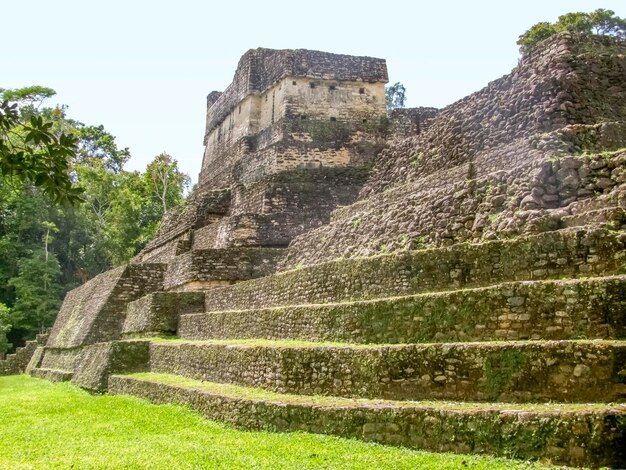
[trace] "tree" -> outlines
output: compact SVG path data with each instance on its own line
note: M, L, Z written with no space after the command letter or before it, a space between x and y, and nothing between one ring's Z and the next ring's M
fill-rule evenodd
M566 31L587 34L591 33L592 29L592 23L590 14L582 12L571 12L560 16L555 24L555 28L557 32Z
M77 161L84 163L89 159L101 160L106 168L115 173L119 173L130 157L130 152L128 148L119 149L115 142L115 137L105 130L103 125L95 126L85 126L78 122L77 135L79 139Z
M11 102L19 103L20 111L23 114L31 108L37 110L41 107L43 103L46 99L50 98L56 94L55 90L45 87L35 85L16 89L8 89L0 88L0 94L4 100Z
M385 87L385 96L387 108L388 110L405 107L404 106L406 98L405 91L405 87L400 82L396 82L395 84Z
M538 43L552 36L558 32L554 24L547 22L541 22L534 25L522 35L518 39L517 43L520 47L521 54L526 54L532 50Z
M61 273L60 266L54 254L50 254L47 259L42 251L34 251L29 257L21 259L18 263L18 276L9 280L9 285L15 288L17 300L11 310L11 317L13 328L22 331L24 339L41 330L52 325L61 303L61 296L62 288L59 282Z
M10 309L4 304L0 302L0 358L8 351L11 346L7 338L7 334L10 330L12 326L9 321Z
M559 16L558 21L554 23L545 22L537 23L519 37L517 43L520 47L520 52L524 55L529 53L542 41L560 32L567 31L582 34L588 34L605 35L626 38L626 20L615 15L613 10L598 9L590 13L578 12L569 13Z
M40 86L26 89L0 90L2 94L15 102L6 104L1 115L4 124L1 141L10 149L9 158L14 158L15 150L25 153L19 161L24 167L32 163L27 159L46 152L46 145L55 145L64 134L75 141L74 154L66 154L62 175L73 187L82 187L81 204L67 204L28 174L18 173L13 176L0 172L0 304L6 307L0 312L0 351L22 345L25 340L32 339L41 328L51 326L65 293L103 271L126 262L140 251L152 237L165 211L182 201L189 178L179 171L177 161L166 153L157 156L144 172L124 171L124 165L130 157L130 151L117 145L115 137L102 126L90 126L68 117L66 106L45 107L44 100L54 95L54 91ZM36 141L38 129L43 135L42 140ZM31 153L22 151L27 144Z
M148 186L152 194L155 197L161 202L163 215L171 206L179 204L182 200L182 192L189 186L190 180L187 175L179 171L176 160L166 153L161 153L154 158L152 162L148 164L145 174L147 187Z
M77 138L70 134L62 133L55 135L52 131L52 124L34 111L34 103L52 95L53 90L37 87L29 87L28 89L8 90L0 89L0 171L0 175L3 179L19 183L27 182L40 188L56 202L78 202L83 191L74 185L70 173L70 162L77 152ZM14 100L20 98L26 113L21 115L17 102L13 103L8 99Z
M592 32L599 35L606 35L626 38L626 20L615 15L613 10L598 9L589 14L591 23Z
M45 230L45 234L43 238L45 258L47 262L50 253L49 250L49 245L54 241L53 234L58 233L59 229L54 222L46 221L41 223Z

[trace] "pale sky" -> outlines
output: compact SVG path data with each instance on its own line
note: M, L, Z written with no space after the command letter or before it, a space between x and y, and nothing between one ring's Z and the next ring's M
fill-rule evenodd
M407 89L407 106L446 106L505 74L516 65L519 55L515 42L520 34L538 21L555 21L561 13L605 8L614 10L618 16L626 17L625 0L427 1L358 2L289 0L225 1L157 1L109 0L105 2L58 0L0 0L0 20L2 35L0 87L13 88L37 84L53 88L59 93L48 104L68 104L69 116L87 124L102 125L117 138L118 145L131 149L132 158L125 168L142 170L155 155L164 151L175 157L195 182L201 165L206 95L213 90L224 90L230 83L240 56L249 48L305 48L330 52L386 58L391 83L401 81Z

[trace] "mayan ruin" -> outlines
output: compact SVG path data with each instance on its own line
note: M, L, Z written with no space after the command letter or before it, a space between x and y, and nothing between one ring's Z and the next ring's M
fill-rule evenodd
M445 108L422 107L388 110L384 98L389 73L384 59L298 49L250 49L241 57L228 88L208 93L203 157L198 162L198 185L182 205L168 210L154 238L128 263L98 275L67 294L52 329L0 363L0 373L26 373L52 381L67 381L95 393L134 395L156 403L183 403L208 418L249 430L313 432L432 451L542 459L565 466L626 467L626 41L608 36L585 36L564 32L545 40L509 73Z

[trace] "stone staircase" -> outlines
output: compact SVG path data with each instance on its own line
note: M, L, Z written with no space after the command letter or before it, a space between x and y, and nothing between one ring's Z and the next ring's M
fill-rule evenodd
M626 467L626 81L626 42L612 38L563 35L548 40L508 75L432 115L402 138L391 138L369 173L360 160L327 168L308 168L311 142L333 155L334 136L318 132L327 128L328 115L305 140L300 132L283 135L293 152L279 151L274 167L254 152L239 160L235 146L228 153L234 174L223 180L222 158L214 159L201 188L190 196L186 205L167 214L155 239L131 264L102 274L68 294L46 347L38 347L28 368L31 374L53 380L67 380L92 391L137 395L158 403L184 403L208 417L249 429L326 433L441 452L483 453L576 466ZM300 113L291 115L295 127L309 125ZM374 133L368 149L378 149L379 135Z
M154 324L177 318L176 335L127 340L145 351L135 373L112 373L108 381L108 392L131 394L159 403L185 403L208 417L251 429L321 432L437 451L489 453L526 459L540 458L567 465L626 465L626 272L626 246L621 232L593 224L502 240L332 261L205 291L203 309L196 292L185 309L150 309ZM145 311L155 297L176 299L182 293L161 291L129 304L129 311ZM160 333L151 325L144 335ZM135 325L132 337L142 336ZM140 315L128 313L127 322Z
M0 360L0 376L7 375L12 375L24 373L31 358L38 347L42 347L46 342L48 337L48 333L42 333L37 335L34 340L26 341L24 346L16 348L15 352L11 354L7 354L3 360Z

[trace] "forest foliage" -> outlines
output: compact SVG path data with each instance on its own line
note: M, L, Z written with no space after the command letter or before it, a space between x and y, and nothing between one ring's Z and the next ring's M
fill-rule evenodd
M124 166L131 157L129 148L119 148L114 137L102 126L86 125L69 117L65 106L45 107L46 100L55 95L54 89L34 86L20 89L0 89L1 110L0 157L0 354L22 343L53 323L65 293L105 270L128 261L152 238L166 209L182 202L190 181L178 168L177 160L165 153L156 156L143 172L125 170Z
M546 22L540 22L534 25L520 36L517 43L520 47L520 52L524 55L530 52L542 41L560 32L567 31L580 34L587 34L602 35L626 38L626 19L616 16L615 11L604 9L598 9L590 13L580 12L572 12L559 16L558 20L554 23Z

